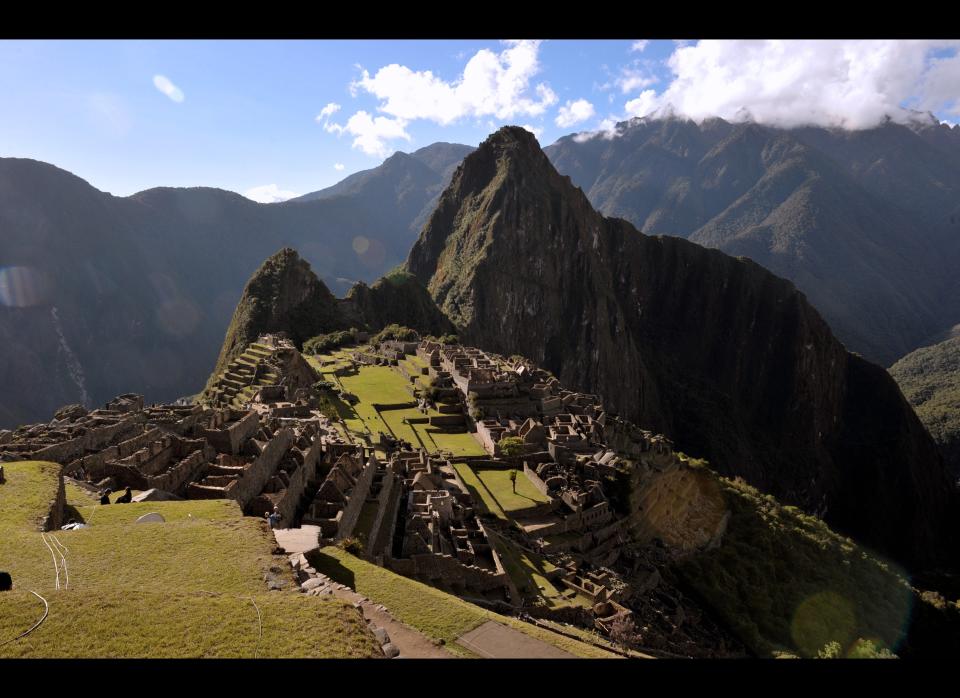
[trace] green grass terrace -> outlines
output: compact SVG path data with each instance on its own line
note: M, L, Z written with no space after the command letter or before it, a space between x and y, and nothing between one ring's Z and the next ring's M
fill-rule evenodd
M7 482L0 486L0 567L11 573L15 589L0 596L0 657L372 657L383 656L357 610L337 600L301 595L285 556L271 554L276 544L265 522L243 516L235 501L215 500L100 505L96 494L67 482L67 517L88 523L86 529L41 533L39 526L57 492L59 466L49 463L21 462L4 464ZM31 592L39 594L50 605L46 619L27 637L8 643L43 617L46 604ZM151 511L163 515L164 523L135 523L138 517ZM286 590L268 591L265 578L273 579Z
M435 640L443 640L447 650L464 657L476 656L457 642L457 638L489 620L494 620L580 657L591 658L616 658L613 653L510 617L491 612L438 589L399 575L360 559L338 548L327 547L308 556L315 568L333 579L351 587L374 602L384 604L396 618Z

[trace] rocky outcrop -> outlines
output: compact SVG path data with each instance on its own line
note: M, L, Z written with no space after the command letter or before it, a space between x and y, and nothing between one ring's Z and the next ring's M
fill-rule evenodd
M305 340L320 334L347 327L347 323L338 307L336 298L294 249L284 248L266 260L249 281L235 310L212 376L218 376L233 359L240 354L261 335L282 332L288 335L299 348Z
M439 309L427 290L414 275L401 271L395 271L370 286L363 283L356 284L341 303L341 308L348 317L352 318L357 326L365 326L370 332L377 332L392 323L415 329L423 335L440 336L454 331L453 325Z
M847 352L795 286L750 262L676 238L645 236L624 220L604 218L593 209L583 193L553 168L529 131L508 126L487 139L458 169L408 258L407 269L421 280L458 329L462 341L504 354L521 353L554 373L562 382L602 396L606 405L634 422L670 436L683 450L707 458L722 474L738 476L782 500L822 514L837 528L915 568L955 561L957 552L944 533L955 518L955 496L937 449L885 371Z

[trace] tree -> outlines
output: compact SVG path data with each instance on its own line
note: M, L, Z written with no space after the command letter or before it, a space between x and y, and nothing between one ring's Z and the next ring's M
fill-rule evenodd
M612 640L626 650L637 641L635 624L633 620L629 615L624 614L616 617L612 622L610 626L609 636Z
M513 469L510 473L510 479L512 484L513 492L516 493L517 470Z
M508 459L512 459L524 454L525 450L525 445L522 439L518 437L503 437L498 443L501 454Z

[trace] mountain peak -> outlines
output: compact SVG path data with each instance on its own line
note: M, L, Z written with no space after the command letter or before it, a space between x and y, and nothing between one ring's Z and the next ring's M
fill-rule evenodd
M238 355L261 334L286 332L299 347L307 339L322 333L341 328L344 324L334 296L297 251L289 247L284 247L264 261L247 282L228 329L211 381Z
M460 167L411 251L406 268L424 284L464 341L504 355L523 354L578 390L602 396L604 404L626 418L666 434L708 459L722 473L742 476L753 485L809 512L829 511L832 523L909 565L954 557L957 549L937 531L952 515L949 478L931 440L884 370L847 353L822 318L793 284L752 263L678 238L645 236L625 220L600 216L582 193L554 169L532 134L518 127L504 127L489 137ZM667 165L682 150L697 148L695 124L676 121L663 130L659 149ZM879 435L896 432L895 440L882 442ZM889 420L862 418L875 411ZM743 137L752 141L753 129L745 126ZM879 479L876 474L890 471L898 475Z

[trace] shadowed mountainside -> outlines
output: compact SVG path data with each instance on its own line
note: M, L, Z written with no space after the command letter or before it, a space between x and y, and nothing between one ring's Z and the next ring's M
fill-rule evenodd
M602 395L609 408L646 427L666 433L694 454L707 457L722 474L737 475L784 501L821 514L838 529L914 568L956 560L956 551L945 532L955 519L955 495L936 447L886 371L847 352L796 287L753 263L676 238L646 236L624 220L605 218L593 210L584 194L554 169L530 133L508 126L492 136L460 166L408 258L407 268L426 285L440 307L457 326L462 341L504 354L521 353L554 373L562 382Z
M333 291L343 294L358 281L373 281L404 260L424 218L467 146L436 144L410 154L397 153L379 167L353 176L309 200L260 205L231 192L204 188L156 188L123 198L98 191L80 178L51 165L31 160L0 157L0 376L5 389L0 399L0 428L45 418L65 403L96 406L118 394L134 390L152 401L166 401L199 391L205 383L244 285L263 260L283 246L295 246Z
M735 255L747 256L777 274L793 281L829 323L837 337L850 348L886 366L960 319L960 289L955 272L960 256L960 129L933 122L904 125L889 123L873 129L854 131L808 127L785 130L750 123L732 124L717 118L698 124L686 119L634 119L618 125L617 138L566 136L544 150L556 168L582 188L598 212L626 219L647 233L681 236Z

